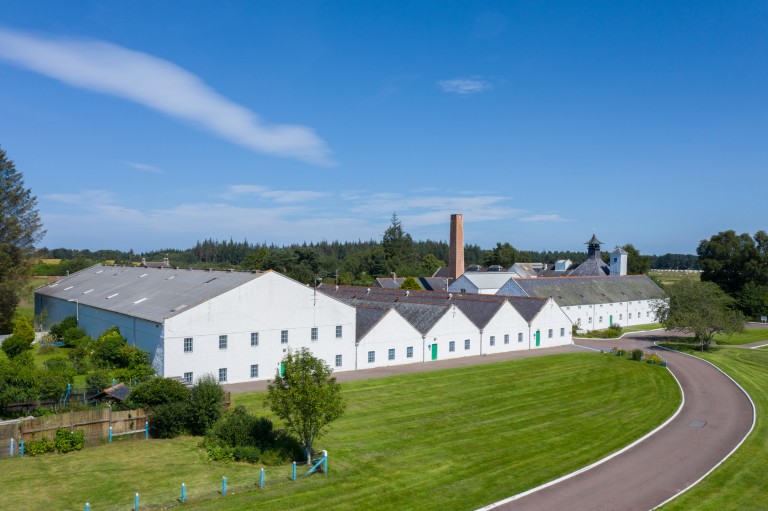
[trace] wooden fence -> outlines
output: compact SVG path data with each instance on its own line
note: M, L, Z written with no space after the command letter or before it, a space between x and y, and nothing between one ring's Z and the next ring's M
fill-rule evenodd
M144 433L148 413L143 409L120 411L114 411L110 408L81 411L77 411L25 420L9 424L0 425L0 458L9 456L11 438L18 447L20 440L27 442L44 438L52 439L55 435L58 428L62 428L71 431L84 431L86 445L95 445L109 438L110 425L112 429L112 436L117 437L127 435Z

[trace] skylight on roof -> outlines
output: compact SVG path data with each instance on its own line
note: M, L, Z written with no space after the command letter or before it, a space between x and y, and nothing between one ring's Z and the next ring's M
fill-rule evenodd
M142 278L148 275L148 273L147 273L140 275L139 279L140 278Z
M171 310L174 312L184 309L186 306L187 308L187 304L182 304Z
M102 271L104 270L99 270L94 273L98 274L104 272Z
M115 293L113 294L108 296L104 299L110 299L114 297L118 296L119 293Z
M87 294L92 292L93 290L94 292L94 289L90 289L88 290L83 292L82 294Z
M70 286L63 289L66 290L64 291L72 289L74 286Z
M142 298L132 303L134 304L138 304L146 300L148 298L144 297L146 298Z
M209 279L208 281L202 282L205 284L209 283L217 279L217 277L213 277L215 278Z

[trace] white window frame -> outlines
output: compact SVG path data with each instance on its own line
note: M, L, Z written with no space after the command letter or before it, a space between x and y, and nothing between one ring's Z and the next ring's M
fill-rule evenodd
M218 382L221 383L225 383L227 382L228 372L227 368L219 368L218 377Z
M259 377L259 365L257 364L251 364L250 369L250 378L254 379Z
M259 345L259 332L252 332L251 335L251 347L258 347Z
M368 351L368 363L375 363L375 351Z
M311 331L310 340L313 341L317 341L318 339L318 328L316 327L311 327Z
M409 358L413 358L414 351L413 350L413 346L409 346L406 350L406 357Z
M490 336L489 343L490 341L490 346L495 346L495 336Z
M184 338L184 340L183 349L184 353L193 353L193 348L194 346L192 337L186 337L188 338Z
M389 348L388 351L388 360L395 360L395 349L393 348Z
M228 336L226 335L219 335L219 350L226 350L228 347Z
M342 356L341 354L337 354L336 356L335 354L335 367L342 367Z
M190 384L193 383L193 372L185 372L183 377L184 383Z
M281 330L280 339L281 344L288 344L288 330Z
M471 340L469 339L465 339L464 344L464 349L466 350L470 350L471 348Z
M342 325L336 325L335 333L335 337L338 339L341 339L343 335L343 329Z
M455 352L455 341L450 341L449 344L449 352Z

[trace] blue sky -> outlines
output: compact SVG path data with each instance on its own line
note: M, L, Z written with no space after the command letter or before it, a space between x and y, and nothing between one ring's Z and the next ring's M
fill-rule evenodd
M727 228L750 233L766 228L766 163L768 155L768 2L355 2L3 1L0 32L0 141L36 196L47 233L41 245L50 247L135 249L187 248L203 238L272 243L380 238L394 211L415 239L447 239L450 213L464 213L466 241L490 248L499 240L521 249L582 250L594 229L607 248L631 242L644 253L694 253L699 241Z

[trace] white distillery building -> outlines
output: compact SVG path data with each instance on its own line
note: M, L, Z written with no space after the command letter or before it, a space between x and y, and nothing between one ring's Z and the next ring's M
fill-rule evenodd
M96 265L35 290L35 314L45 311L49 325L76 315L79 325L93 338L115 325L130 343L148 352L159 376L180 377L192 383L200 375L212 373L224 384L273 378L287 349L307 348L337 371L343 371L524 349L533 349L571 343L570 321L549 298L501 297L340 286L312 288L275 272L241 272L107 266Z
M288 348L296 349L305 347L340 371L354 369L356 309L278 273L190 270L166 268L147 268L96 266L80 271L35 291L35 314L46 311L49 323L59 322L67 316L77 316L79 325L93 338L112 326L117 326L130 343L150 353L152 363L159 376L181 377L190 382L203 374L213 373L222 384L272 378Z
M432 291L410 291L399 289L368 288L352 286L321 286L318 291L357 307L358 368L368 368L505 352L551 347L572 343L571 322L559 307L549 298L489 296Z

